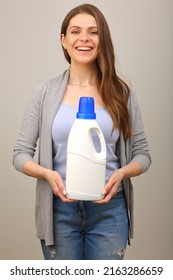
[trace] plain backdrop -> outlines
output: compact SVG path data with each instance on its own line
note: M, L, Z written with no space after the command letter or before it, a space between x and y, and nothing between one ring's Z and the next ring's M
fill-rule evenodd
M137 94L142 113L153 162L149 171L143 175L133 180L135 187L135 234L131 247L127 247L126 259L173 259L173 220L172 216L173 210L173 155L172 151L173 135L172 113L173 95L173 9L173 0L100 0L98 1L85 1L99 7L105 16L109 24L115 49L117 69L132 86ZM13 150L20 127L25 105L33 89L39 84L62 73L68 66L63 56L59 39L61 22L68 11L72 8L84 2L75 0L68 1L48 0L0 0L0 134L0 253L0 259L43 259L39 241L36 236L34 213L35 201L35 179L25 176L14 169L12 165Z

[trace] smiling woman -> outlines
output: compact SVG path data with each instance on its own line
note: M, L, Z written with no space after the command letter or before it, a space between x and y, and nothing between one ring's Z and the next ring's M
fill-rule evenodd
M92 62L96 59L98 52L99 40L97 28L97 24L95 19L93 16L86 14L78 14L70 20L69 25L67 29L66 34L62 34L62 44L64 48L67 52L70 57L72 66L72 63L74 68L76 63L84 64L91 64L92 66Z
M114 51L108 25L104 16L98 8L89 4L84 4L73 9L67 14L62 24L61 33L61 41L65 57L70 64L69 69L65 71L59 76L46 82L35 90L26 108L21 129L14 152L13 162L16 169L30 176L37 178L36 207L36 215L37 237L40 239L45 259L104 259L108 260L123 259L128 240L133 237L133 189L130 178L145 172L149 168L151 161L141 115L139 107L135 96L129 88L116 74ZM97 120L106 140L107 151L105 184L102 191L103 199L94 202L90 201L74 201L67 198L66 186L66 171L67 141L70 130L75 120L76 108L81 96L89 96L94 98L97 111ZM39 138L39 160L37 164L33 159ZM79 173L81 167L77 166ZM97 141L94 146L97 147Z

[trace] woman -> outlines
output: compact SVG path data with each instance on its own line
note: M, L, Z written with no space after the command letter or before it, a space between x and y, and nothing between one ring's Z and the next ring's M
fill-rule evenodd
M146 138L144 132L141 115L135 96L126 84L116 75L114 52L108 25L103 15L97 7L89 4L83 4L70 11L63 21L61 31L61 41L65 57L70 65L69 69L59 76L46 82L35 90L26 108L22 126L15 148L13 162L16 169L30 176L37 178L36 205L36 217L37 237L40 239L45 259L123 259L127 243L133 235L133 189L130 178L141 174L149 168L151 161ZM104 198L99 201L74 201L67 198L65 185L66 153L67 138L75 117L80 96L90 96L95 98L97 120L106 139L107 151L106 181L103 190ZM39 140L39 149L38 164L33 159L38 138Z

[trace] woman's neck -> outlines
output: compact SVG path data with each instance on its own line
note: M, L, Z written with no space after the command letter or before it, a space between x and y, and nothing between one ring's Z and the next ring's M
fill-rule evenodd
M92 65L93 66L83 65L78 66L74 65L71 65L70 68L70 72L68 84L71 85L78 85L84 87L91 85L96 85L96 78L97 76L96 71L96 67Z

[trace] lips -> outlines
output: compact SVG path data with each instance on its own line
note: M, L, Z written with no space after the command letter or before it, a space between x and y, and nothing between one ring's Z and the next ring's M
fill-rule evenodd
M77 47L75 48L79 51L90 51L94 48L90 47L85 47L87 46L83 47Z

